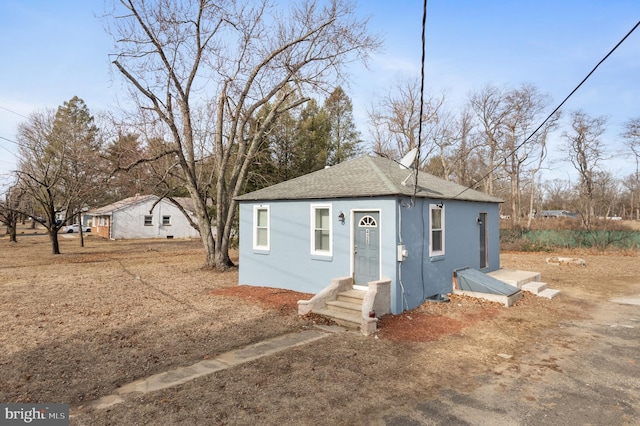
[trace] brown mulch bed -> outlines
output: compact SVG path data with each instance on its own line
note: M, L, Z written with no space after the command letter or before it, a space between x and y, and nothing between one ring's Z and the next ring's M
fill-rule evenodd
M250 302L259 304L267 308L279 310L283 314L289 314L297 312L297 304L299 300L307 300L313 297L313 294L304 293L282 289L265 287L240 285L230 287L218 288L211 291L212 295L237 297Z
M463 329L483 320L494 317L501 312L502 304L466 296L451 294L448 302L427 303L413 310L407 311L399 315L386 315L381 318L378 324L378 338L399 342L424 342L436 340L446 335L457 334ZM297 310L297 301L309 299L314 295L310 294L275 288L247 286L234 286L215 289L211 291L212 295L235 297L273 309L277 310L284 315L294 314ZM311 313L301 317L316 324L332 324L332 321L318 315ZM526 303L523 298L519 305Z

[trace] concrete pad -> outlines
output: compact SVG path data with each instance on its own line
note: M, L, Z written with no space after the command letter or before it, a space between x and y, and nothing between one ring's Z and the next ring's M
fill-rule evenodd
M92 408L97 409L105 409L122 402L124 402L123 398L117 395L107 395L109 396L102 397L96 400L89 404Z
M117 389L114 394L102 397L88 404L94 409L104 409L124 401L122 396L135 393L142 394L167 388L185 383L191 380L223 370L232 366L247 362L291 348L303 345L329 336L329 333L319 330L310 330L297 333L292 333L280 336L223 354L212 360L203 360L190 366L180 367L129 383Z
M116 393L120 395L137 392L144 393L163 389L184 383L202 376L206 375L228 368L226 363L216 361L206 360L187 367L179 367L173 370L157 374L144 379L133 382L118 389Z
M340 333L345 333L353 330L338 325L335 325L315 324L314 327L321 330L325 331L325 332L337 334Z
M538 272L524 271L520 270L506 269L500 269L486 274L490 276L503 282L516 287L521 288L525 284L534 281L540 281L542 275Z
M216 359L229 365L236 365L247 362L293 347L299 346L328 336L327 333L317 330L310 330L299 333L294 333L281 336L233 351L231 351L221 355Z
M454 290L454 293L471 297L480 298L504 304L505 307L509 307L513 305L516 301L522 298L522 290L509 296L501 295L486 293L476 292L461 290Z
M640 296L638 297L617 298L611 299L611 301L619 304L636 305L640 305Z

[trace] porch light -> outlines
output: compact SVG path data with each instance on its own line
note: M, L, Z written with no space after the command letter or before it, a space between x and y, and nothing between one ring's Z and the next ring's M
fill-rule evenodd
M340 211L338 216L338 220L342 223L344 224L345 220L345 214L341 211Z

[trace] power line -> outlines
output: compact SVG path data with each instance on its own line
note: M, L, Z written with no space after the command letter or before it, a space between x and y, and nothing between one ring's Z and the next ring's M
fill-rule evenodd
M518 145L495 166L480 179L481 181L487 177L497 169L503 161L505 161L512 156L536 134L568 100L591 76L602 63L610 57L613 53L640 25L640 21L638 21L628 33L603 57L583 79L564 99L543 121L525 140ZM452 198L457 198L472 187L467 187Z
M2 136L0 136L0 139L2 139L12 143L16 145L20 146L20 143L16 141L12 140Z
M21 145L19 142L0 136L0 139L5 140L14 144L18 146L22 146ZM10 154L14 157L16 157L16 154L8 149L8 148L0 144L0 148L1 148ZM1 161L11 164L13 164L14 163L3 159Z
M10 109L2 106L0 106L0 109L6 110L7 111L24 118L26 119L30 118L26 116Z
M420 160L421 147L422 139L423 111L424 103L424 92L425 70L425 56L426 45L425 36L427 12L427 0L424 0L423 7L422 29L421 38L422 51L421 60L421 75L420 98L419 120L418 137L418 142L416 160L419 166ZM418 173L417 170L415 174L414 191L413 197L416 196L418 185ZM416 166L416 170L420 169Z

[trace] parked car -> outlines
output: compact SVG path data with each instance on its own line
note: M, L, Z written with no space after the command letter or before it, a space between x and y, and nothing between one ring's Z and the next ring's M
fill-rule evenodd
M578 214L564 210L542 210L541 214L543 218L559 218L561 217L576 218Z
M63 232L68 233L75 233L79 232L79 228L80 229L78 224L72 224L74 225L66 226L63 228ZM83 232L91 232L91 227L87 226L83 226L82 229Z

